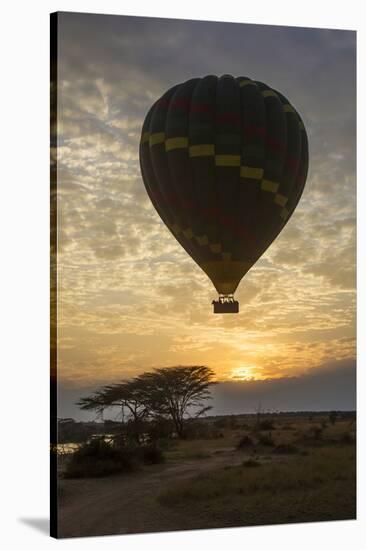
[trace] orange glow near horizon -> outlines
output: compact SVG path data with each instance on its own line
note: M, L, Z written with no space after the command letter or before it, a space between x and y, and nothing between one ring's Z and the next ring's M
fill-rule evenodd
M147 195L141 178L138 154L142 122L151 103L174 83L190 77L192 49L177 48L184 35L172 32L169 47L169 60L190 54L182 64L168 65L163 69L149 64L150 55L161 50L160 35L147 32L143 47L131 48L127 57L122 48L138 39L125 24L125 34L114 35L101 18L98 42L87 24L80 35L66 25L58 62L58 138L57 159L58 181L58 378L63 387L87 388L132 377L150 369L178 365L206 365L213 369L218 380L246 382L300 375L324 363L356 357L355 309L356 305L355 282L355 201L354 84L346 69L352 61L337 55L336 45L324 35L321 52L327 52L326 60L318 61L318 42L300 43L305 61L303 71L299 63L296 38L286 34L285 46L266 25L255 30L259 43L268 47L251 50L254 70L276 88L286 90L303 116L310 140L310 169L304 193L294 214L278 237L242 280L235 295L240 304L240 314L213 315L211 301L218 296L206 275L185 252L159 218ZM225 48L220 38L220 56L213 55L214 42L203 43L194 70L239 74L243 69L242 49ZM309 76L324 83L323 68L327 59L332 96L330 102L323 85L312 87L308 94ZM294 55L291 66L282 62L284 51L287 59ZM268 51L282 47L277 56L268 56ZM164 22L163 36L171 35ZM236 39L246 41L244 31ZM216 68L218 56L224 65Z
M231 380L240 381L244 381L261 380L266 379L260 373L256 372L256 368L251 366L248 366L244 367L238 367L233 369L231 374L230 377Z

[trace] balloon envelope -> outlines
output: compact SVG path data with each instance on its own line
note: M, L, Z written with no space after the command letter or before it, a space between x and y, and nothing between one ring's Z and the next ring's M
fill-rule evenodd
M202 78L195 78L171 88L150 108L143 125L140 146L140 163L143 180L149 196L159 215L178 241L208 276L221 296L233 294L243 276L260 257L280 232L294 211L304 189L308 167L308 144L306 131L298 112L282 94L263 83L245 77L217 76L210 75Z

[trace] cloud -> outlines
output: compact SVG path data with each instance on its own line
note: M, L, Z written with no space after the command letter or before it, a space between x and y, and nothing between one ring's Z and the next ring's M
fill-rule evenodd
M216 386L213 391L213 407L212 414L227 414L254 413L259 404L263 410L278 411L356 410L356 365L354 360L348 360L329 362L312 369L301 376L286 377L279 379L271 379L259 381L229 382L224 382Z
M125 254L125 250L119 245L113 245L111 246L100 247L96 250L95 254L97 258L105 259L110 260L108 259L113 259L124 256Z
M251 413L255 413L259 405L263 412L290 411L318 411L341 410L356 410L356 365L354 359L347 360L333 361L319 365L300 376L285 377L280 379L273 379L250 381L230 381L222 382L213 387L211 404L213 408L209 413L213 415L221 415ZM89 420L94 418L94 414L79 410L75 404L81 397L89 395L96 390L96 386L88 386L83 388L62 387L59 411L59 417L73 417L79 420ZM114 412L110 412L109 414L113 417Z
M59 321L60 379L67 385L83 387L156 366L197 362L210 364L221 378L230 378L237 368L249 366L258 378L298 375L322 362L355 356L355 32L182 21L63 13L60 17L59 72L58 198L59 218ZM310 170L305 192L295 213L279 237L246 276L237 291L241 312L238 316L213 316L210 304L216 293L204 273L184 252L154 210L142 183L138 157L138 145L143 119L152 102L170 86L193 76L210 73L246 74L269 83L289 96L302 114L308 131L310 146Z

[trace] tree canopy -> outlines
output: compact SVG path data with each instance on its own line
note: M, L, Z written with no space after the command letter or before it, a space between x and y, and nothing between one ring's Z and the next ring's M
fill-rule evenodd
M122 410L127 409L130 420L137 426L142 420L162 418L171 419L178 435L182 437L184 433L184 418L203 416L211 407L205 404L206 400L210 398L210 386L215 384L213 371L209 367L203 366L174 366L155 369L151 372L146 372L132 379L110 385L106 385L90 396L81 399L78 403L81 409L92 410L101 413L106 407L120 406Z
M174 423L175 428L180 437L183 433L183 428L184 418L188 416L201 416L212 407L203 404L210 396L209 387L214 384L213 377L214 373L211 369L205 366L174 366L176 367L161 368L142 374L136 379L140 385L140 389L142 398L153 415L165 417L170 417Z

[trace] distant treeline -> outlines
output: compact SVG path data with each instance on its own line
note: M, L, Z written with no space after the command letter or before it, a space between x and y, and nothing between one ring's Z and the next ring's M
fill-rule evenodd
M186 429L193 431L198 436L200 431L204 431L204 426L208 424L218 429L226 427L234 427L239 425L241 421L253 419L270 417L273 421L276 417L281 418L305 418L310 421L314 420L315 422L320 419L356 421L356 411L332 410L330 411L293 411L250 413L246 413L234 415L214 415L198 418L192 418L186 421ZM118 421L107 419L101 422L91 421L77 421L72 418L60 418L58 421L58 443L81 443L86 441L94 435L113 434L117 434L121 432L121 428L126 430L129 422ZM154 425L147 421L141 425L141 430L150 431L154 428L157 432L156 436L168 436L174 429L174 425L168 420Z
M221 418L233 417L238 418L248 418L255 417L259 414L263 416L270 416L274 417L278 416L283 417L321 417L328 416L332 413L338 414L339 418L356 418L356 411L335 410L315 411L270 411L272 410L267 411L262 408L260 412L247 413L243 413L227 415L211 415L206 417L206 420L211 420Z

